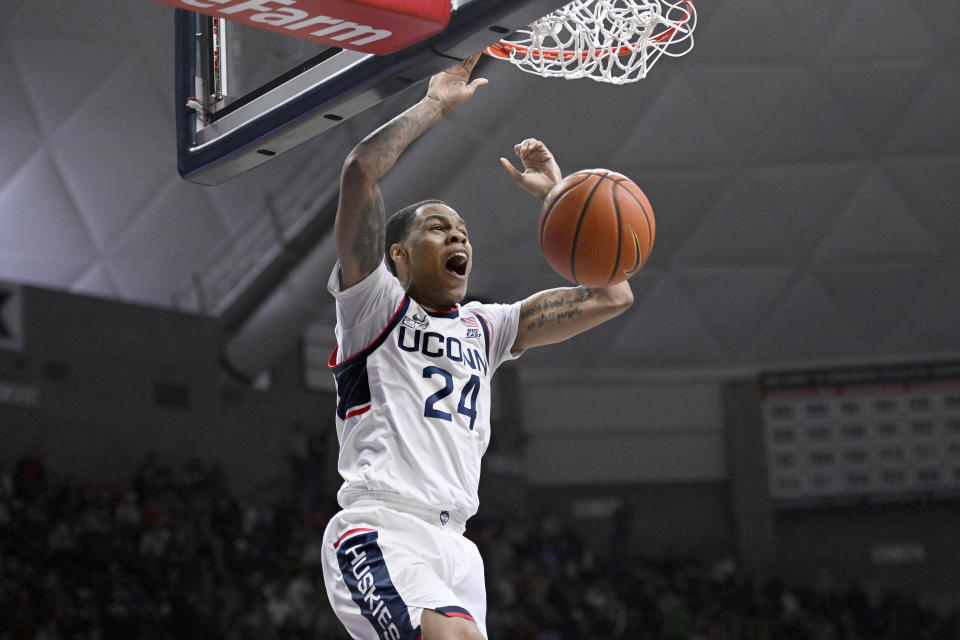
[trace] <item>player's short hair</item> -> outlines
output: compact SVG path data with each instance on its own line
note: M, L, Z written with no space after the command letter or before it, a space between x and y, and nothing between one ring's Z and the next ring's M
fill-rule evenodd
M408 233L419 208L425 205L435 203L449 206L440 199L427 199L402 208L394 213L387 219L385 231L385 254L387 266L393 274L397 275L396 267L390 254L390 249L392 245L401 241Z

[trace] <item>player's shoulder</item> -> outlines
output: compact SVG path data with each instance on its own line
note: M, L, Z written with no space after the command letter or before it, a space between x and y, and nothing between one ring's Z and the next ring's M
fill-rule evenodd
M340 279L340 267L339 262L335 265L328 282L328 290L338 301L343 299L368 295L374 292L385 290L393 292L404 293L402 287L397 279L389 270L383 260L379 265L362 279L357 282L346 287L342 286Z
M508 303L491 303L476 301L471 301L461 306L461 310L467 314L478 315L488 322L496 322L511 319L519 314L520 302Z
M492 302L485 302L474 300L462 304L460 308L467 311L476 312L490 309L497 310L504 310L512 308L519 305L522 301L510 303Z

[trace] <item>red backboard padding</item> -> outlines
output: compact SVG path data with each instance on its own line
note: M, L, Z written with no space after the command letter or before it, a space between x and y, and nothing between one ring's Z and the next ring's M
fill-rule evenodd
M329 45L352 50L383 55L398 51L444 30L450 20L451 0L184 0L156 0L164 3L188 10L244 23L251 26L321 42Z

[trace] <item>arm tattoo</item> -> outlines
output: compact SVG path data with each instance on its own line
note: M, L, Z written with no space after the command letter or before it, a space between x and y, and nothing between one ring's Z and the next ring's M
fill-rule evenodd
M402 152L416 139L440 119L441 111L439 103L431 99L423 101L392 120L368 136L357 145L356 151L367 155L373 172L378 179L387 173L394 165Z
M362 271L371 272L375 269L384 256L385 228L385 212L381 192L375 185L371 196L364 203L362 208L358 213L359 222L357 235L354 239L354 246L353 251L359 267Z
M529 321L525 328L530 331L542 328L552 324L558 324L567 319L573 318L583 313L583 305L590 297L590 292L585 288L579 287L577 288L553 292L545 296L543 300L521 312L520 321Z
M440 105L436 100L424 100L369 135L354 148L348 163L355 162L365 179L358 181L348 180L342 183L342 189L350 191L353 204L344 211L338 211L338 219L349 220L347 227L353 237L346 242L350 245L349 250L360 272L371 273L384 257L385 228L386 224L383 198L377 183L394 165L402 152L441 116Z

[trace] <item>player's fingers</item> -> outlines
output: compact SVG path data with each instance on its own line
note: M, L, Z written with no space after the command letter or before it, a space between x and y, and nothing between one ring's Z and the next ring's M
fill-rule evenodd
M479 58L482 54L482 51L471 56L467 59L463 61L462 65L465 70L470 73L478 62Z
M532 138L528 138L523 141L520 145L520 150L518 154L522 158L526 158L529 154L537 149L537 144L542 145L539 140Z
M519 180L523 174L515 168L510 161L503 157L500 157L501 164L507 173L515 180Z
M489 83L488 79L480 77L482 78L477 78L470 82L467 86L471 91L475 91L479 87L487 85Z

